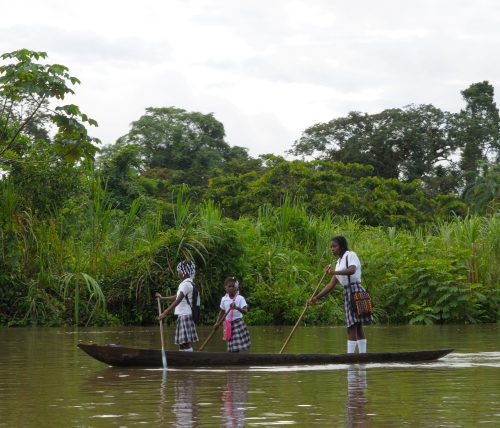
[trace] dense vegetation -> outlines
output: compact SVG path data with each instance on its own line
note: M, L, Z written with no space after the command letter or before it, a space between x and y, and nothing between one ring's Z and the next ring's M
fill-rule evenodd
M173 293L177 285L175 266L186 257L194 260L197 266L196 280L202 290L202 323L215 321L225 276L241 277L242 289L251 309L246 319L249 324L294 324L322 275L322 267L332 261L328 246L331 235L344 234L363 262L363 278L375 297L377 323L406 323L497 322L499 315L500 220L496 214L500 193L498 111L493 100L493 87L487 82L478 83L461 92L467 105L459 114L446 113L433 106L409 106L370 115L357 112L305 130L301 139L291 144L290 152L299 158L292 160L272 154L251 158L246 149L226 143L224 126L211 115L172 107L148 109L115 144L104 147L95 159L100 141L89 136L85 125L98 125L75 105L52 106L74 91L68 86L80 83L64 66L36 63L47 54L22 50L1 56L8 63L0 67L0 325L146 325L156 323L154 292ZM305 323L343 323L342 293L338 290L306 313Z

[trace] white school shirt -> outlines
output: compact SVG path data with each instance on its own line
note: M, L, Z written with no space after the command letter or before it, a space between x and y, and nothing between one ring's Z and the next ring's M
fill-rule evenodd
M230 304L234 301L227 294L221 299L220 309L226 312L229 308ZM246 301L243 296L237 294L234 302L238 307L243 308L247 305ZM242 313L238 310L236 308L233 312L232 320L239 319L243 317ZM226 317L228 321L231 317L231 313L230 311Z
M179 285L176 296L178 297L181 290L184 294L184 296L187 296L191 304L192 302L193 286L192 279L186 277ZM186 299L187 298L183 298L180 303L176 306L174 311L175 315L181 316L192 315L192 310Z
M347 258L347 265L350 266L355 265L356 269L355 273L350 275L350 282L361 282L361 266L360 261L358 257L354 252L350 251L346 251L342 257L338 260L336 264L335 271L344 270L347 268L346 263L346 256ZM336 275L337 278L341 285L345 286L349 284L349 279L348 275Z

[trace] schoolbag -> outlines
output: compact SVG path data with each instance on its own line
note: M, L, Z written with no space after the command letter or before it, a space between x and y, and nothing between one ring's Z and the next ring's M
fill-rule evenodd
M191 308L192 310L192 317L194 322L197 323L199 322L201 313L200 300L199 292L197 288L194 284L195 283L191 281L193 289L192 294L193 303L196 302L195 304L191 304L187 295L185 295L187 302Z

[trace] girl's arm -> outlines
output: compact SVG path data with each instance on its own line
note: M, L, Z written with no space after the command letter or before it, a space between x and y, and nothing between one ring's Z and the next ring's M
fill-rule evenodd
M345 276L349 275L353 275L356 271L356 266L354 265L352 265L348 267L348 268L336 271L331 270L331 268L329 268L327 272L332 275L345 275Z
M308 301L307 304L308 306L314 304L321 298L331 292L335 287L338 282L338 279L334 276L333 276L330 282L326 285L322 291Z
M244 315L248 313L248 308L249 307L245 306L242 308L238 307L234 302L232 304L231 302L230 308L233 309L240 311Z
M170 312L181 302L184 297L184 293L181 291L174 301L158 318L159 321L163 320L168 314ZM164 298L166 299L170 299L170 297L169 298ZM176 296L171 296L171 297L175 297Z
M177 296L175 295L166 297L162 297L160 293L156 293L155 296L155 297L161 299L159 300L175 301Z

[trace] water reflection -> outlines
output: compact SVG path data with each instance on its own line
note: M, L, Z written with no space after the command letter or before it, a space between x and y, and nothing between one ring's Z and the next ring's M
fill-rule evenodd
M363 365L353 365L348 368L347 372L348 388L346 404L347 427L371 427L371 419L367 412L368 401L365 394L367 387L366 367Z
M223 405L223 417L222 419L224 427L237 428L245 426L246 416L246 407L248 399L248 374L245 372L228 372L226 375L225 383L223 387L223 393L222 397Z
M186 371L178 372L172 382L174 391L175 399L172 410L176 417L176 427L185 428L190 428L196 426L195 422L199 417L199 409L197 403L197 398L195 392L195 380L196 372Z

